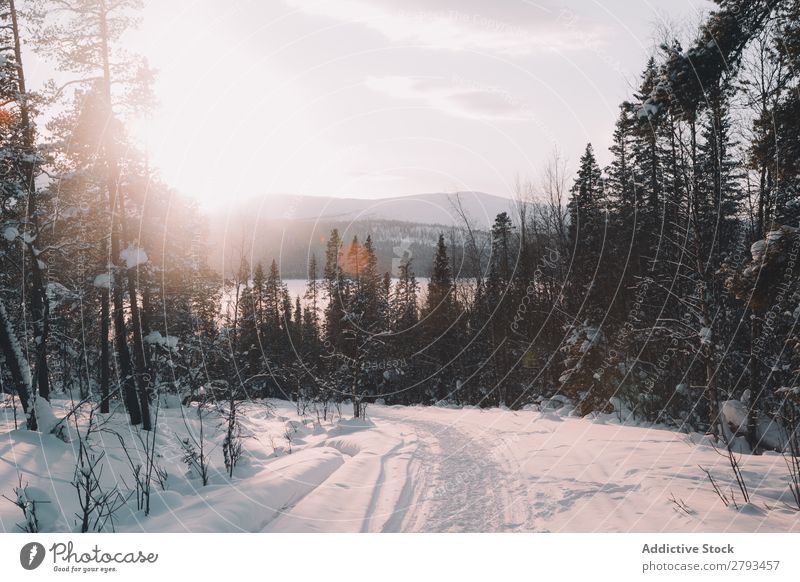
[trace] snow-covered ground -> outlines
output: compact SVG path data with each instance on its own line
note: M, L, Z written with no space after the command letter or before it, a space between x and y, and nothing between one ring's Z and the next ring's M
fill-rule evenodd
M752 503L744 506L728 462L701 435L687 435L657 427L623 426L611 415L592 420L569 417L558 412L370 406L367 422L338 418L317 424L315 415L298 416L293 403L247 404L244 420L246 455L229 480L222 459L223 422L213 414L205 418L204 430L211 461L210 483L203 488L197 476L188 475L180 443L190 431L200 432L196 409L159 408L156 463L167 472L166 491L154 484L149 515L137 509L133 498L115 515L115 531L182 532L369 532L442 531L695 532L800 532L800 513L792 510L785 461L777 453L740 457ZM0 493L14 500L19 475L35 501L42 531L75 530L78 501L73 484L77 441L73 425L70 444L51 436L15 429L11 410L0 408ZM116 484L124 495L134 483L131 468L117 435L121 435L135 463L140 462L142 445L121 411L89 439L98 456L104 450L102 482L107 491ZM0 531L14 531L23 514L12 502L0 498ZM723 506L699 465L709 470L730 498L731 484L740 509ZM67 401L55 403L56 412L69 406Z

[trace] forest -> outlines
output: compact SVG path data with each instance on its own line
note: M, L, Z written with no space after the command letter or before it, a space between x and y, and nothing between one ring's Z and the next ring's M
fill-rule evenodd
M243 251L238 269L215 273L208 265L207 218L192 202L171 189L128 138L126 120L149 115L154 72L143 59L120 49L119 38L136 23L138 0L1 0L0 5L0 337L2 390L20 428L56 430L48 402L66 395L101 414L123 410L131 424L151 431L163 399L176 396L185 404L208 399L230 404L274 397L324 409L347 404L359 418L372 403L504 407L514 410L553 399L572 403L578 416L620 411L683 431L743 437L751 452L782 448L764 427L778 425L795 434L800 403L800 262L800 3L796 0L716 0L716 7L689 36L663 31L663 41L652 55L643 54L638 89L619 105L609 165L601 168L591 143L581 152L574 173L559 152L543 163L542 180L517 183L513 212L499 214L488 232L463 211L459 227L440 233L431 272L415 273L414 258L405 256L396 278L379 271L374 242L369 235L344 240L337 229L327 235L325 256L309 255L305 295L290 296L276 262L256 263ZM58 78L36 93L27 89L23 43L58 69ZM423 289L416 276L429 278Z

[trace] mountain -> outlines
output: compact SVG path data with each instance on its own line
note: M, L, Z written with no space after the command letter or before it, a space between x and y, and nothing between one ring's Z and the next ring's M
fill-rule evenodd
M413 256L415 272L425 277L430 269L435 244L440 232L446 235L454 255L460 254L458 230L464 223L453 205L457 196L465 213L477 230L486 231L500 212L512 212L514 202L510 199L479 192L461 192L456 194L431 193L380 199L321 197L302 195L272 195L252 199L228 210L226 219L220 216L211 221L211 264L220 271L228 274L238 265L243 253L248 262L268 264L273 259L277 260L284 278L306 278L308 259L316 254L319 274L323 267L325 244L332 229L336 227L347 245L355 235L362 241L370 234L376 247L380 269L396 273L399 260L406 256Z
M242 210L249 214L253 212L287 220L310 221L338 221L388 220L422 224L438 224L448 226L461 225L461 221L453 206L454 198L459 196L462 206L473 221L482 228L488 227L499 212L511 212L513 201L506 198L480 192L461 192L457 193L431 193L376 199L325 197L302 195L272 195L250 200L244 204Z

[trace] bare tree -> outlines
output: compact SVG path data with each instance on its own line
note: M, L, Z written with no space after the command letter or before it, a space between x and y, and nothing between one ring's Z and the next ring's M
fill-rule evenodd
M230 478L232 478L234 470L242 456L243 452L242 433L242 427L239 418L239 413L238 404L235 397L235 389L229 390L229 400L227 410L223 410L224 416L225 432L225 436L222 447L224 460L226 469Z
M208 485L209 479L209 460L204 433L204 419L206 402L204 397L203 400L198 403L197 412L199 423L199 430L196 434L189 426L188 422L184 413L183 408L181 408L184 424L187 430L188 434L187 438L181 440L180 444L184 454L182 459L192 473L199 477L203 486Z
M487 237L483 236L476 226L473 217L471 217L462 200L461 193L456 193L448 198L452 208L462 226L464 242L464 253L469 265L470 271L469 276L479 284L482 277L482 271L488 247L488 241Z
M541 187L542 203L535 208L538 212L539 219L543 224L546 231L554 234L561 248L566 248L568 244L568 218L567 201L569 193L569 186L566 160L562 157L558 149L554 148L543 170Z

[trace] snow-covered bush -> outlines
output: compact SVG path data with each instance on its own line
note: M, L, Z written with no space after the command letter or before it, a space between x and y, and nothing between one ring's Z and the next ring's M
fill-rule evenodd
M611 377L598 375L597 370L602 369L604 361L608 358L606 338L601 329L587 321L572 328L562 350L565 354L564 364L565 370L559 378L560 387L559 392L569 397L575 402L577 415L584 416L594 411L601 412L611 412L610 400L615 387Z
M22 511L24 519L23 523L16 523L17 527L22 531L28 533L39 533L40 527L37 509L37 500L32 498L28 490L28 485L22 485L22 476L18 475L19 486L14 489L14 499L9 498L4 495L3 497L13 503Z

